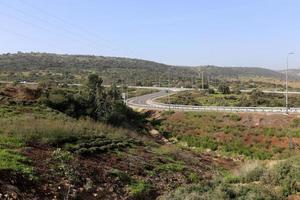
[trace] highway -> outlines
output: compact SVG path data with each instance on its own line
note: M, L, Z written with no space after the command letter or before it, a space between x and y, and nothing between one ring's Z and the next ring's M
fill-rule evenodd
M254 112L275 113L286 113L286 107L240 107L218 106L201 106L183 105L167 104L156 102L155 100L162 97L166 96L171 95L177 92L190 90L194 90L194 88L178 88L156 87L134 86L128 86L129 88L148 89L155 89L160 91L154 93L128 99L126 102L127 105L133 108L138 108L158 110L165 110L188 111L193 111L197 112L206 111L210 111L233 112ZM300 108L289 108L289 113L300 113ZM275 93L284 94L284 91L279 91L265 90L264 93ZM21 84L25 84L32 85L39 84L35 82L30 82L22 81ZM300 94L300 92L289 91L288 94ZM8 81L0 81L0 83L8 84L13 83ZM80 84L67 84L73 86L83 86ZM242 90L242 92L251 92L251 90ZM109 87L109 85L104 85L104 87Z
M136 97L131 98L126 101L127 105L133 108L149 109L156 110L163 110L186 111L191 111L198 112L209 111L232 112L248 112L273 113L285 113L287 108L283 107L240 107L218 106L200 106L184 105L166 104L155 101L156 99L176 93L177 92L173 91L168 92L165 90L161 90L161 91L154 93ZM290 108L288 113L300 113L300 108Z

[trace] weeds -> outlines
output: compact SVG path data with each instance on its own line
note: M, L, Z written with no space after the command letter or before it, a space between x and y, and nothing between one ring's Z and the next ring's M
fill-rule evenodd
M133 198L138 200L151 199L151 196L150 196L153 191L153 188L151 184L146 182L147 181L133 181L128 187L129 193Z

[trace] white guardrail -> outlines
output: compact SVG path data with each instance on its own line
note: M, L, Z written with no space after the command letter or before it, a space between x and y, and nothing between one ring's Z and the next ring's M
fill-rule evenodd
M217 106L193 106L179 105L171 104L173 105L163 104L138 104L130 102L128 102L129 107L138 108L156 109L159 110L167 110L172 109L170 110L189 111L211 111L232 112L257 112L276 113L285 113L287 108L283 107L237 107ZM300 113L300 108L289 108L288 112L291 113Z

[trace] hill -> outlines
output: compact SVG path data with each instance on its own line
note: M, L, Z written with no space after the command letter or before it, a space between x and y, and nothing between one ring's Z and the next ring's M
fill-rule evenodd
M39 53L22 53L20 52L16 54L4 54L0 55L0 69L13 69L17 70L32 69L39 69L64 68L70 69L77 68L83 68L87 69L96 68L101 70L105 70L107 68L159 68L157 69L172 67L167 65L150 61L143 60L139 59L134 59L118 57L110 57L87 55L73 55L61 54Z
M192 67L175 66L144 60L127 58L84 55L51 54L49 53L20 53L13 54L4 54L0 55L0 80L17 81L31 81L35 82L46 81L51 81L63 83L82 83L90 73L95 73L102 77L104 84L109 84L116 83L120 85L124 84L146 86L166 86L170 85L180 87L193 87L200 84L196 70L204 71L205 76L211 79L228 79L245 77L248 78L259 78L284 79L284 74L269 69L253 67L226 67L210 66ZM293 78L296 79L295 75Z
M264 68L256 67L228 67L208 66L200 66L199 69L202 70L210 76L212 77L223 78L238 78L242 77L253 78L261 78L259 77L268 78L284 79L284 74L281 73L273 70Z
M105 84L110 84L113 82L120 84L127 82L133 85L147 85L162 84L166 85L170 72L172 73L172 78L175 77L179 80L179 77L191 77L195 73L187 68L172 66L145 60L115 57L94 56L86 55L64 55L44 53L18 53L16 54L4 54L0 55L0 71L2 80L6 78L22 81L37 81L46 79L69 83L80 82L89 74L92 72L99 74L103 79Z
M288 73L289 76L298 77L299 79L300 75L300 69L289 69L288 72ZM286 71L287 70L280 70L279 72L285 75Z

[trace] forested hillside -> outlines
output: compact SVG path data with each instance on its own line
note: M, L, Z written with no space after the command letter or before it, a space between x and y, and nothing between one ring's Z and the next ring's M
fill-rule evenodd
M30 81L34 82L49 81L64 83L82 83L90 73L97 73L103 80L105 85L115 83L120 85L123 84L147 86L167 86L169 85L179 87L198 87L201 83L201 75L197 72L203 72L205 81L209 80L224 79L257 78L262 79L266 78L277 79L284 79L284 74L269 69L261 68L227 67L208 66L194 67L173 66L139 59L83 55L66 55L43 53L20 53L13 54L4 54L0 55L0 81Z
M201 66L200 69L204 71L209 75L213 77L224 78L231 78L250 77L248 78L255 77L270 78L283 79L285 75L281 73L276 71L264 68L254 67L228 67L208 66Z

